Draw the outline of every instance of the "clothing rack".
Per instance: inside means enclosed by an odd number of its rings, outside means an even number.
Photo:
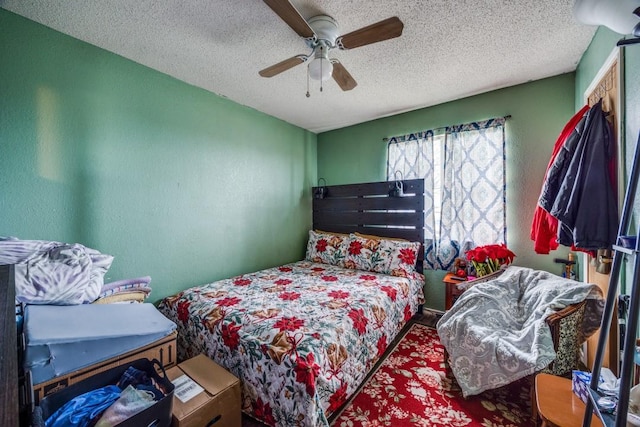
[[[635,236],[628,236],[640,171],[640,134],[639,134],[625,196],[616,244],[613,248],[615,252],[609,281],[609,287],[601,324],[601,329],[591,375],[590,390],[590,398],[587,403],[583,420],[583,427],[591,426],[591,419],[594,411],[605,426],[625,427],[627,423],[627,417],[633,368],[635,364],[634,357],[638,327],[638,319],[640,311],[640,228]],[[629,306],[629,317],[627,321],[624,342],[616,411],[612,414],[601,411],[598,402],[603,397],[597,390],[607,341],[607,337],[616,304],[621,268],[625,257],[632,261],[633,267],[630,283],[632,287]],[[635,242],[627,238],[635,237]]]

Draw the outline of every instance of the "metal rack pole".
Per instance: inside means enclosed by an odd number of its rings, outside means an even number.
[[[593,365],[590,386],[591,391],[590,398],[587,403],[583,420],[583,427],[590,426],[594,405],[597,414],[605,426],[613,425],[609,417],[603,417],[594,401],[597,395],[597,391],[606,343],[616,301],[620,273],[624,254],[631,254],[634,258],[633,263],[632,288],[630,309],[631,317],[626,329],[619,391],[615,422],[615,427],[625,427],[629,400],[631,373],[634,361],[633,355],[635,347],[640,299],[640,259],[639,253],[640,237],[640,229],[636,238],[636,244],[633,250],[614,245],[615,254],[609,281],[609,287],[601,324],[600,335]],[[633,207],[639,179],[640,155],[640,133],[635,147],[633,162],[626,190],[621,219],[618,230],[617,244],[621,244],[619,237],[627,234],[633,212]]]

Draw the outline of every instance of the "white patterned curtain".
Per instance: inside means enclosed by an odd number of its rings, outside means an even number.
[[[389,140],[388,147],[387,180],[396,180],[395,172],[401,172],[403,179],[425,179],[425,217],[424,221],[425,227],[424,233],[425,237],[425,256],[435,248],[435,220],[436,214],[434,210],[434,182],[435,178],[434,169],[434,154],[433,131],[429,130],[412,134],[394,137]],[[431,265],[427,265],[429,260],[425,259],[425,268],[435,268]]]
[[[425,268],[448,270],[457,257],[462,257],[467,250],[480,245],[505,242],[506,236],[505,191],[505,158],[504,117],[485,121],[446,128],[444,134],[437,135],[434,143],[434,131],[428,131],[391,138],[388,147],[387,180],[396,180],[395,173],[399,170],[405,179],[425,178]],[[437,141],[443,141],[439,147]]]
[[[505,243],[506,235],[505,188],[505,158],[504,117],[480,122],[448,127],[445,132],[443,192],[441,222],[441,239],[439,243],[437,258],[443,269],[452,265],[455,259],[474,247],[494,243]]]

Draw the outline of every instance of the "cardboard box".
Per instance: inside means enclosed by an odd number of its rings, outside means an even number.
[[[214,362],[205,355],[201,354],[181,363],[167,371],[167,377],[174,383],[175,389],[173,401],[173,410],[172,427],[199,427],[211,425],[218,427],[241,427],[242,422],[241,411],[241,392],[239,379]]]
[[[167,369],[176,365],[176,341],[177,333],[174,332],[169,335],[148,345],[121,355],[87,367],[52,379],[32,386],[33,390],[33,400],[36,405],[46,396],[59,391],[71,385],[102,372],[121,365],[130,363],[138,359],[157,359]]]

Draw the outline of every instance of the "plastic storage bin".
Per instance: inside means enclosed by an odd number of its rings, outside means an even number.
[[[32,427],[43,427],[47,418],[69,401],[82,394],[112,384],[116,384],[128,367],[132,366],[145,372],[167,391],[164,397],[148,408],[119,424],[118,427],[137,427],[141,426],[170,427],[172,420],[172,409],[174,386],[166,376],[163,366],[157,360],[140,359],[121,365],[100,373],[45,397],[34,409],[31,423]],[[158,370],[163,374],[158,374]]]

